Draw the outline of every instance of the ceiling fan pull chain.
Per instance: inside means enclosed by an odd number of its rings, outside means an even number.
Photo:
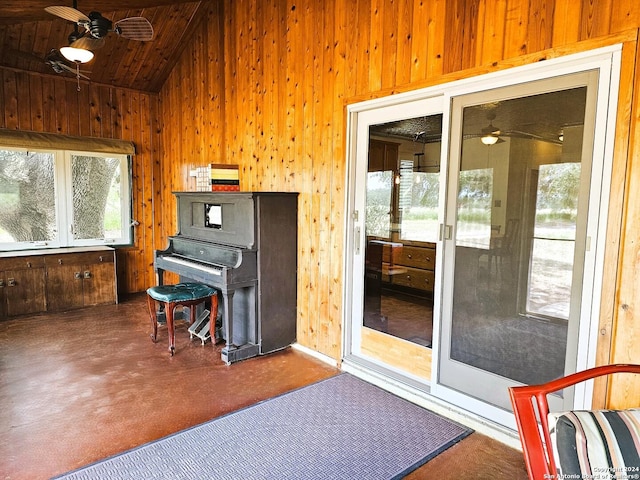
[[[79,64],[80,63],[76,62],[76,70],[77,76],[76,74],[77,82],[77,90],[79,93],[81,89],[80,84],[80,77]]]

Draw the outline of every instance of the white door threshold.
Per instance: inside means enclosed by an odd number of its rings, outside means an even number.
[[[399,375],[372,362],[356,357],[349,357],[344,359],[341,366],[342,370],[360,378],[411,402],[475,430],[475,431],[498,441],[510,447],[521,451],[522,447],[517,432],[474,413],[458,407],[430,394],[428,385],[419,385],[412,381],[407,381]]]

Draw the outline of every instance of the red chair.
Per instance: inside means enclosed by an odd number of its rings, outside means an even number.
[[[549,410],[547,395],[584,381],[605,375],[616,373],[633,373],[640,374],[640,365],[621,364],[596,367],[539,385],[521,386],[508,388],[521,442],[527,470],[531,480],[547,480],[551,478],[558,479],[558,474],[552,448],[546,448],[551,442],[547,417]]]

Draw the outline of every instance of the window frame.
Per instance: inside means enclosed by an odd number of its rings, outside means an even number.
[[[56,236],[53,240],[42,241],[0,242],[0,251],[14,251],[72,247],[101,246],[129,246],[133,244],[133,235],[132,168],[131,154],[45,148],[29,148],[0,144],[0,150],[4,150],[20,152],[34,152],[53,155],[54,169],[54,190],[56,221]],[[104,158],[115,158],[119,160],[120,176],[120,231],[121,235],[117,238],[74,239],[72,227],[74,222],[73,215],[72,161],[73,156],[86,156]]]

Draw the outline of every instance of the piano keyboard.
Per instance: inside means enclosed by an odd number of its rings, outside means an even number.
[[[174,256],[164,256],[161,258],[165,261],[197,269],[210,274],[218,276],[221,276],[222,272],[222,268],[214,266],[210,264],[203,263]]]

